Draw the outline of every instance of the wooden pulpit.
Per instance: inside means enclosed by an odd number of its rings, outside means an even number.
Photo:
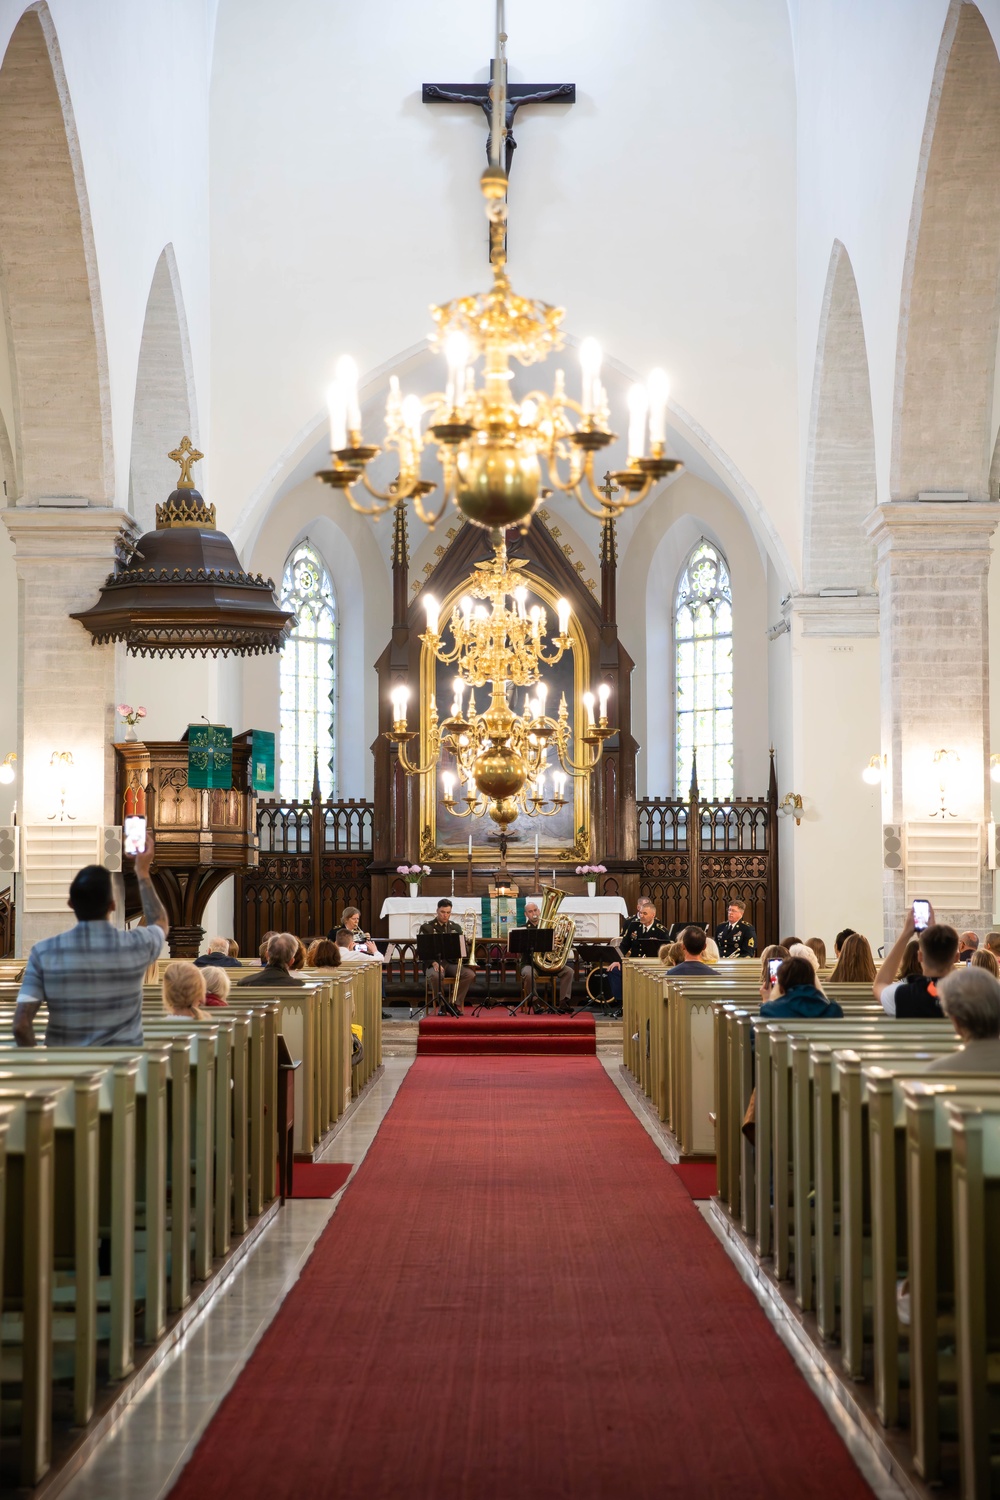
[[[126,806],[145,816],[155,839],[155,857],[150,876],[170,918],[169,949],[173,957],[196,957],[205,931],[200,922],[209,899],[228,877],[257,867],[256,799],[251,782],[251,747],[245,738],[233,740],[231,789],[198,789],[188,786],[188,744],[184,742],[123,742],[115,744],[117,773],[116,795],[119,818],[123,822]],[[126,871],[126,915],[139,909],[137,889]]]

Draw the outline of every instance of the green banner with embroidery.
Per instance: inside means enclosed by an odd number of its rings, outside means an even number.
[[[233,784],[232,771],[232,729],[225,726],[200,723],[188,725],[188,786],[194,789],[231,789]]]

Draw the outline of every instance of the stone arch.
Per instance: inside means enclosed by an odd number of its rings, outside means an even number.
[[[876,503],[876,467],[873,418],[867,354],[860,301],[850,257],[840,240],[834,242],[821,312],[813,390],[805,486],[804,549],[804,585],[806,593],[832,587],[855,587],[867,592],[874,587],[873,553],[862,524]]]
[[[988,499],[1000,284],[1000,60],[986,24],[976,4],[953,0],[946,22],[932,87],[912,209],[902,290],[895,387],[891,487],[892,499],[912,499],[923,490],[955,490],[977,500]]]
[[[186,433],[198,445],[198,424],[190,346],[174,248],[168,243],[156,262],[147,303],[138,361],[132,429],[129,480],[129,507],[143,532],[155,524],[155,507],[175,488],[176,466],[166,455]]]
[[[30,504],[57,497],[99,505],[113,504],[113,470],[108,368],[96,257],[78,139],[55,31],[47,5],[40,3],[25,11],[12,32],[0,69],[0,253],[15,412],[14,453],[20,499]]]

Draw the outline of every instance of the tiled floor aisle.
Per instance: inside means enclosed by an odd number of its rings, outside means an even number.
[[[243,1266],[141,1396],[127,1410],[119,1426],[77,1476],[60,1492],[60,1500],[155,1500],[169,1491],[176,1475],[277,1310],[341,1198],[339,1193],[333,1199],[289,1201]],[[383,1075],[327,1151],[323,1161],[361,1163],[409,1067],[411,1059],[388,1058]]]

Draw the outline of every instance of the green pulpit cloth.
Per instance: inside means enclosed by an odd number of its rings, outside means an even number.
[[[195,789],[232,789],[232,729],[225,726],[200,723],[188,725],[188,787]]]
[[[507,934],[512,927],[525,925],[525,897],[491,897],[485,894],[481,899],[481,929],[483,938],[505,939]]]
[[[252,730],[250,734],[251,760],[252,773],[251,780],[251,788],[254,793],[273,792],[275,788],[275,734],[272,732]]]

